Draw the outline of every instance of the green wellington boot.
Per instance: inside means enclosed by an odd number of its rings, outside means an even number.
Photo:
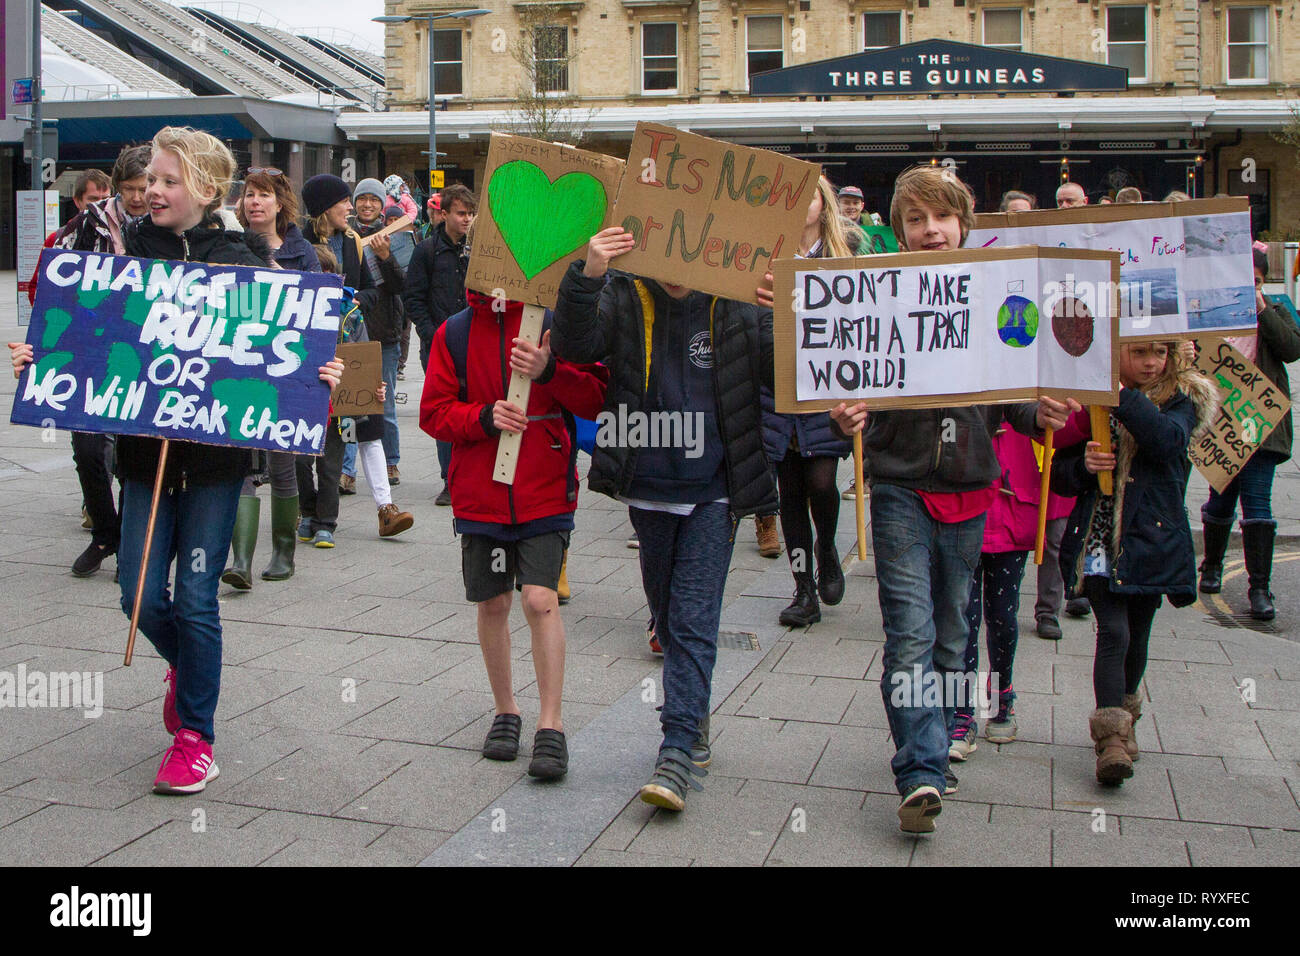
[[[257,537],[260,513],[260,500],[257,496],[241,495],[239,500],[228,565],[221,577],[222,582],[229,584],[238,590],[251,590],[253,583],[251,572],[251,564]]]
[[[298,519],[299,497],[295,496],[283,498],[271,497],[272,538],[272,557],[267,567],[261,574],[262,579],[268,581],[277,581],[289,579],[294,574],[294,559],[296,544],[296,537],[295,533]]]

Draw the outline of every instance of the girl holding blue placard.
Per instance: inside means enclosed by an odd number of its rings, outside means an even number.
[[[213,758],[214,720],[220,685],[222,637],[217,591],[225,555],[230,547],[240,490],[249,465],[249,451],[173,440],[169,448],[154,525],[139,621],[141,630],[168,664],[163,709],[164,727],[174,738],[161,763],[152,788],[159,793],[187,794],[202,791],[219,772]],[[267,261],[252,250],[249,235],[226,231],[216,218],[236,167],[230,151],[211,134],[188,128],[165,127],[154,137],[147,175],[149,215],[125,230],[126,254],[154,259],[264,266]],[[119,555],[121,604],[128,616],[133,608],[162,446],[161,439],[122,435],[117,442],[123,489],[122,531]],[[10,343],[16,376],[33,360],[31,345]],[[320,369],[320,378],[334,388],[342,376],[342,362],[335,360]],[[174,593],[168,587],[173,560],[176,564]]]

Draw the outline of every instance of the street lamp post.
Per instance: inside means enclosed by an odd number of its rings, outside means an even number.
[[[429,58],[428,67],[429,141],[429,159],[428,164],[430,193],[433,188],[433,173],[437,167],[436,130],[435,67],[435,51],[433,21],[440,19],[470,19],[491,13],[489,9],[477,8],[439,14],[417,15],[383,16],[372,18],[373,22],[388,24],[396,24],[419,20],[426,21]]]

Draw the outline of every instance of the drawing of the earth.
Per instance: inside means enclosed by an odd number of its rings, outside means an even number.
[[[1090,311],[1084,302],[1072,296],[1065,296],[1052,309],[1052,328],[1054,336],[1064,351],[1075,358],[1085,354],[1093,344],[1094,322]]]
[[[1003,343],[1014,348],[1029,347],[1038,335],[1039,315],[1036,305],[1028,299],[1018,295],[1010,295],[1004,301],[997,313],[998,334]]]

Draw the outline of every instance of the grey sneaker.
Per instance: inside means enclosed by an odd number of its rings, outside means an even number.
[[[1062,640],[1063,634],[1057,617],[1053,615],[1044,615],[1037,618],[1036,623],[1036,635],[1040,638],[1047,640]]]
[[[706,714],[699,724],[699,735],[691,750],[691,760],[697,767],[704,768],[709,766],[712,758],[710,738],[710,716]]]
[[[950,768],[945,770],[945,783],[943,795],[946,796],[957,793],[959,784],[958,779],[954,772]]]
[[[964,762],[970,755],[978,749],[976,741],[977,727],[974,720],[963,728],[957,730],[950,741],[949,757],[950,761]]]
[[[707,771],[695,765],[687,753],[677,748],[664,748],[659,753],[654,772],[649,782],[640,789],[639,794],[642,801],[655,806],[679,812],[684,808],[687,789],[704,790],[694,777],[707,775]]]
[[[1010,711],[1004,714],[999,715],[999,719],[986,722],[985,735],[990,742],[997,744],[1006,744],[1015,741],[1018,728],[1014,713]]]

